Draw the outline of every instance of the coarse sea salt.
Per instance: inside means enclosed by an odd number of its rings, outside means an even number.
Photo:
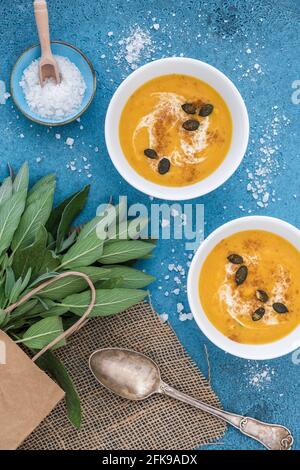
[[[20,85],[23,90],[27,103],[31,110],[43,118],[60,119],[66,118],[76,112],[80,107],[82,103],[86,89],[86,84],[80,71],[75,64],[70,61],[67,57],[55,56],[60,72],[62,78],[61,83],[57,84],[54,80],[50,79],[46,80],[42,88],[39,81],[39,60],[35,60],[24,70]]]

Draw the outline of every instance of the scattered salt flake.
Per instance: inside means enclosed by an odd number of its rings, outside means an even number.
[[[168,219],[162,219],[161,224],[162,228],[166,227],[170,225],[170,223]]]
[[[143,30],[138,25],[125,40],[124,38],[125,50],[125,58],[127,62],[130,66],[133,69],[137,68],[139,62],[141,58],[141,54],[146,47],[151,45],[151,38],[148,32]]]
[[[23,133],[22,133],[18,136],[22,139],[24,139],[24,137],[25,137]]]
[[[166,313],[162,313],[164,314],[159,315],[160,319],[161,319],[162,323],[166,323],[168,320],[168,314]]]
[[[173,208],[171,210],[171,214],[173,217],[177,217],[179,215],[179,211],[177,209]]]
[[[57,133],[56,135],[55,133],[55,137],[57,140],[61,139],[61,134]]]
[[[184,307],[182,303],[180,302],[178,303],[177,304],[177,313],[181,313],[184,309]]]
[[[247,54],[251,54],[252,51],[251,48],[247,48],[246,51]]]
[[[193,317],[192,313],[180,313],[179,318],[180,321],[192,320],[193,318]]]
[[[254,363],[250,361],[245,365],[246,371],[242,374],[246,377],[249,386],[253,386],[260,391],[269,386],[272,380],[272,378],[275,374],[275,369],[267,364]]]
[[[36,160],[37,163],[40,163],[42,159],[41,157],[37,157]]]
[[[72,147],[74,143],[74,139],[70,137],[68,137],[65,142],[68,146]]]
[[[159,23],[154,23],[153,26],[154,31],[155,30],[159,30],[160,26]]]
[[[115,34],[111,31],[110,31],[106,34],[110,37],[114,35]]]

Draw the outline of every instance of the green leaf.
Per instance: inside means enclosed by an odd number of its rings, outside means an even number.
[[[15,309],[10,315],[10,316],[12,319],[17,318],[24,316],[37,305],[38,301],[37,299],[31,299],[29,300]]]
[[[140,302],[148,295],[147,291],[132,289],[114,288],[116,289],[97,289],[96,294],[96,303],[92,312],[91,317],[112,315],[123,311]],[[61,305],[68,308],[69,311],[79,316],[83,314],[87,308],[90,302],[90,291],[86,291],[81,293],[72,295],[67,297],[63,300]]]
[[[99,283],[98,287],[102,289],[111,289],[119,287],[122,287],[122,283],[123,279],[122,277],[112,277],[111,279],[103,281],[104,282]]]
[[[155,281],[155,277],[147,274],[137,269],[125,266],[119,265],[115,265],[109,266],[105,266],[109,269],[108,276],[111,278],[117,277],[121,277],[122,279],[121,285],[118,287],[129,288],[134,288],[138,289],[143,288]]]
[[[0,309],[0,329],[4,327],[7,323],[9,318],[9,316],[4,310]]]
[[[15,283],[15,276],[13,271],[11,267],[7,267],[5,273],[5,296],[8,300],[10,296]]]
[[[31,267],[33,279],[40,271],[46,251],[47,235],[46,229],[41,225],[35,235],[35,239],[32,244],[22,249],[17,250],[13,258],[13,264],[12,264],[16,277],[23,277]]]
[[[37,365],[50,374],[54,380],[58,381],[57,382],[66,393],[66,404],[69,418],[72,424],[77,428],[79,428],[81,423],[81,413],[80,400],[73,383],[69,375],[67,370],[63,364],[54,354],[48,351],[37,360]]]
[[[32,198],[32,202],[26,205],[26,208],[21,218],[20,222],[13,239],[12,244],[13,251],[16,252],[18,248],[23,248],[32,243],[41,225],[45,225],[50,214],[53,202],[53,195],[55,187],[55,181],[53,181],[51,186],[48,186],[48,189],[42,192],[36,200]],[[27,204],[30,198],[28,196]]]
[[[147,225],[149,219],[146,217],[138,217],[130,221],[124,221],[119,224],[117,228],[116,233],[108,233],[108,237],[105,243],[116,240],[137,239],[141,233]]]
[[[104,240],[106,238],[106,234],[110,226],[115,223],[117,218],[118,212],[118,208],[108,204],[104,212],[98,215],[90,221],[84,225],[79,234],[78,239],[81,240],[88,237],[96,231],[97,233],[101,235]]]
[[[49,272],[53,272],[57,270],[60,264],[61,260],[61,256],[57,255],[52,251],[48,249],[45,253],[42,264],[40,268],[40,270],[39,274],[41,274]]]
[[[138,240],[122,240],[118,241],[115,241],[111,243],[105,243],[102,256],[97,259],[102,264],[117,264],[125,262],[134,259],[138,259],[149,254],[155,247],[154,245]]]
[[[85,206],[86,202],[89,193],[90,185],[86,185],[80,192],[76,193],[73,197],[67,204],[64,208],[61,217],[57,232],[57,237],[56,246],[58,251],[61,250],[64,238],[70,228],[72,222],[78,214],[82,211]]]
[[[76,231],[74,230],[68,238],[64,239],[59,250],[57,248],[56,252],[59,253],[61,253],[65,251],[70,248],[71,245],[75,242],[77,235]]]
[[[43,348],[56,338],[63,332],[63,328],[61,318],[55,316],[43,319],[33,324],[24,334],[22,340],[18,340],[26,345],[29,348],[37,350],[41,350]],[[61,340],[54,348],[60,347],[66,344],[66,340]]]
[[[1,205],[0,210],[0,254],[7,250],[10,245],[14,235],[20,223],[21,217],[24,210],[25,205],[26,195],[25,191],[20,191],[17,193],[13,194],[11,198],[7,200]]]
[[[30,190],[28,194],[27,202],[27,206],[40,199],[41,195],[49,190],[53,187],[55,187],[55,184],[56,178],[54,174],[49,174],[39,180],[38,181]]]
[[[20,295],[22,291],[22,278],[19,278],[14,284],[11,290],[9,297],[9,301],[8,303],[9,305],[15,303]]]
[[[56,280],[57,281],[41,290],[38,295],[43,298],[48,298],[54,300],[60,300],[72,294],[80,292],[88,288],[87,282],[82,278],[73,276],[69,275],[71,276]],[[85,268],[75,268],[75,270],[83,273],[89,276],[92,282],[95,283],[101,280],[108,279],[110,271],[108,269],[96,267],[87,267]]]
[[[20,169],[17,175],[14,180],[13,185],[13,192],[15,193],[20,191],[24,191],[27,193],[29,181],[29,173],[28,164],[29,163],[25,162]]]
[[[12,196],[12,187],[13,187],[12,183],[12,179],[9,177],[7,177],[3,182],[0,188],[0,205],[2,204]]]
[[[63,257],[61,263],[60,268],[67,269],[72,269],[75,267],[83,267],[88,266],[92,264],[102,255],[103,249],[103,241],[99,239],[95,231],[86,238],[78,240],[76,242]]]

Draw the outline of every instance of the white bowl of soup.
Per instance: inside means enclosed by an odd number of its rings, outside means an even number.
[[[229,353],[246,359],[266,360],[282,356],[300,348],[300,231],[288,223],[276,218],[261,216],[252,216],[233,220],[220,227],[208,236],[195,253],[188,275],[188,295],[190,306],[196,322],[204,334],[217,346]]]
[[[158,60],[142,66],[126,78],[113,95],[106,115],[105,130],[106,143],[111,160],[118,171],[127,182],[139,190],[151,196],[171,200],[184,200],[202,196],[222,185],[237,169],[246,151],[249,134],[249,121],[245,104],[239,92],[232,82],[221,72],[210,65],[195,59],[174,57]]]

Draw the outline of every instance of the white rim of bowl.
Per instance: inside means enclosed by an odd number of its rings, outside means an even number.
[[[132,186],[144,193],[154,197],[169,200],[187,200],[207,194],[224,184],[238,168],[246,152],[249,138],[249,119],[246,106],[242,97],[235,85],[226,75],[216,68],[206,63],[196,59],[177,57],[169,57],[145,64],[133,72],[119,85],[110,102],[107,110],[105,122],[105,139],[109,155],[115,167],[122,177]],[[224,160],[214,172],[203,180],[191,185],[173,187],[160,185],[147,180],[134,170],[127,160],[121,148],[119,140],[119,122],[122,111],[129,97],[141,86],[148,81],[158,76],[175,73],[184,73],[170,70],[159,72],[160,67],[166,66],[171,67],[172,63],[183,66],[200,67],[208,73],[212,73],[219,82],[224,84],[234,101],[237,108],[238,122],[241,128],[236,134],[240,140],[238,152],[232,150],[232,144]],[[133,83],[140,77],[145,75],[149,74],[134,87]],[[211,85],[208,80],[204,80],[221,94],[224,100],[225,99],[215,85]],[[225,101],[232,115],[232,106],[225,100]],[[196,75],[186,70],[185,75],[198,76]],[[232,158],[227,158],[232,151]]]
[[[234,342],[228,338],[213,325],[208,318],[201,303],[199,293],[199,277],[204,262],[211,250],[223,239],[235,233],[247,230],[265,230],[276,234],[288,241],[300,251],[300,230],[287,222],[277,218],[265,216],[249,216],[235,219],[219,227],[209,235],[199,247],[194,256],[189,270],[187,286],[189,304],[195,320],[199,328],[209,340],[224,351],[241,358],[257,360],[267,360],[281,357],[294,351],[300,347],[300,325],[287,335],[281,339],[270,343],[262,344],[247,344]]]

